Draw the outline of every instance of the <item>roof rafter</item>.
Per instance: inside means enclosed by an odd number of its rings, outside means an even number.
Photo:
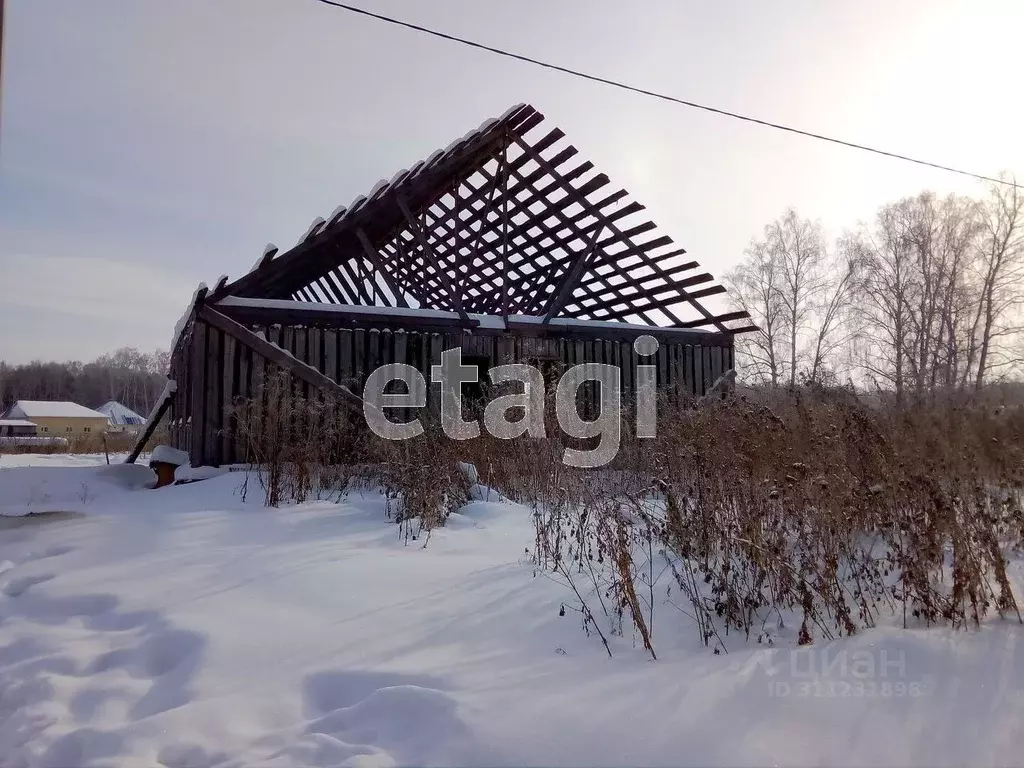
[[[224,295],[340,304],[409,307],[457,312],[463,323],[473,325],[468,313],[537,316],[549,323],[556,317],[636,323],[654,327],[707,328],[727,333],[738,332],[748,316],[741,312],[712,312],[699,300],[725,291],[691,259],[641,213],[646,209],[623,190],[607,191],[610,180],[588,161],[573,160],[579,153],[559,128],[543,128],[543,116],[529,105],[519,105],[393,177],[309,229],[297,246],[279,256],[261,259],[251,273],[215,291],[214,301]]]

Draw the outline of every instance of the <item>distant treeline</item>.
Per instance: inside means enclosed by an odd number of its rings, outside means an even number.
[[[874,219],[830,242],[820,225],[791,210],[765,228],[763,237],[753,239],[740,265],[725,277],[734,308],[747,310],[760,330],[736,339],[743,380],[772,387],[791,386],[805,380],[816,382],[853,381],[864,389],[892,392],[899,401],[920,400],[934,393],[979,391],[993,383],[1021,377],[1024,367],[1024,188],[993,185],[986,197],[940,196],[927,192],[882,206]]]
[[[149,354],[134,348],[126,347],[87,363],[77,361],[61,362],[34,361],[26,364],[12,365],[0,360],[0,412],[17,400],[68,400],[93,409],[110,400],[117,401],[146,417],[164,387],[170,354],[161,349]]]

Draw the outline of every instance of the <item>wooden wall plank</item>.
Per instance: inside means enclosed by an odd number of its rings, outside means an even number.
[[[590,417],[593,418],[597,416],[600,410],[601,394],[601,388],[599,382],[595,381],[589,381],[586,386],[589,388],[590,406]],[[588,362],[598,363],[599,364],[603,362],[603,343],[597,340],[587,342]]]
[[[578,340],[573,343],[572,364],[573,366],[581,364],[585,362],[587,358],[587,354],[585,344],[583,340]],[[576,407],[577,413],[586,414],[588,406],[588,400],[585,386],[581,386],[577,391],[576,396]]]
[[[721,347],[713,347],[711,350],[711,363],[712,385],[723,375],[723,351]]]
[[[402,364],[408,364],[408,334],[404,331],[396,331],[392,337],[392,344],[393,352],[390,362]]]
[[[250,403],[253,360],[252,351],[243,345],[237,344],[236,355],[239,360],[239,370],[237,390],[237,397],[240,402]],[[245,443],[237,438],[234,442],[235,462],[246,462],[248,458]],[[234,427],[237,429],[237,422]]]
[[[204,451],[203,464],[217,466],[221,463],[220,454],[219,428],[223,386],[222,355],[223,333],[215,328],[207,328],[205,392],[203,437]]]
[[[389,362],[400,364],[409,364],[408,335],[405,331],[395,331],[392,336],[392,340],[390,345],[391,351]],[[404,422],[409,419],[410,414],[408,409],[403,408],[395,411],[397,420]]]
[[[177,421],[181,414],[181,391],[185,385],[185,380],[181,378],[179,366],[180,364],[180,354],[176,351],[171,357],[169,368],[169,377],[180,383],[173,397],[170,415],[170,424],[169,431],[170,445],[175,448],[181,449],[180,440],[180,431],[177,426]]]
[[[322,329],[315,327],[311,327],[307,329],[307,361],[321,373],[325,373],[325,360],[323,334]]]
[[[664,343],[660,343],[655,356],[656,360],[649,360],[650,363],[656,364],[657,370],[656,389],[660,392],[667,391],[669,385],[668,372],[668,365],[669,349],[668,345]]]
[[[303,327],[294,327],[292,330],[292,343],[291,350],[294,357],[299,361],[309,363],[308,340],[308,329]],[[292,389],[304,398],[308,398],[311,393],[308,383],[299,380]]]
[[[703,360],[703,347],[700,345],[693,345],[694,373],[694,394],[701,397],[704,393]]]
[[[396,362],[395,355],[395,333],[390,329],[385,329],[380,332],[379,350],[379,365],[387,365]]]
[[[427,382],[427,387],[429,392],[429,340],[426,334],[419,332],[409,332],[407,345],[410,364],[414,366],[424,377]]]
[[[371,329],[367,334],[367,367],[365,372],[366,377],[381,365],[382,357],[382,352],[381,348],[382,340],[382,332],[377,329]],[[361,383],[365,384],[365,378]]]
[[[699,347],[695,345],[687,345],[687,357],[686,361],[687,367],[687,373],[689,385],[688,390],[690,394],[696,396],[698,393],[698,370],[697,361],[699,354]]]
[[[617,350],[617,359],[621,374],[624,401],[629,401],[634,400],[634,370],[632,364],[630,354],[633,346],[628,342],[616,342]]]
[[[181,410],[179,418],[179,448],[187,452],[191,450],[190,436],[187,426],[191,413],[191,399],[193,382],[192,367],[192,347],[194,332],[194,319],[186,331],[180,346],[179,371],[182,378],[178,380],[178,391],[181,397]]]
[[[338,331],[338,374],[339,376],[338,383],[347,386],[354,387],[355,369],[353,353],[354,345],[353,331],[348,329],[342,329]]]
[[[669,344],[669,378],[672,382],[668,390],[669,398],[674,402],[678,402],[679,396],[682,392],[683,380],[681,367],[679,363],[679,344]]]
[[[692,380],[688,367],[687,345],[679,344],[678,349],[679,397],[684,401],[691,390]]]
[[[430,373],[430,368],[434,365],[439,365],[441,361],[441,354],[443,350],[444,339],[441,334],[433,333],[429,335],[429,353],[426,377],[428,384],[431,382]],[[428,404],[431,409],[438,413],[440,408],[440,386],[429,386],[428,391]]]
[[[353,333],[353,378],[358,382],[356,386],[361,390],[365,382],[365,378],[368,373],[366,359],[366,348],[367,344],[366,340],[367,332],[361,329],[356,329]]]
[[[233,402],[237,393],[238,363],[237,357],[238,345],[236,340],[221,333],[222,343],[222,367],[223,371],[222,392],[219,425],[221,433],[221,441],[220,454],[222,463],[234,463],[234,449],[235,439],[232,416]]]
[[[702,394],[706,394],[707,390],[712,386],[713,382],[711,368],[711,348],[706,346],[702,348],[703,374],[703,387]]]
[[[329,377],[339,382],[338,355],[338,331],[331,329],[323,330],[322,338],[323,358],[323,372]]]
[[[515,348],[514,339],[510,337],[497,337],[496,342],[495,362],[499,365],[503,365],[510,364],[515,362]]]
[[[265,408],[267,404],[267,394],[266,379],[268,371],[268,362],[264,356],[253,350],[251,354],[251,365],[250,398],[260,402],[261,406]]]
[[[192,464],[201,465],[205,461],[203,435],[205,395],[206,387],[205,379],[206,357],[206,345],[207,327],[205,323],[195,322],[193,331],[191,345],[191,407],[188,422],[191,427],[189,438],[189,453]]]

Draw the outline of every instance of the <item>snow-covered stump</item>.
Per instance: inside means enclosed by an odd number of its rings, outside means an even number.
[[[156,472],[157,478],[156,488],[160,488],[174,483],[176,472],[180,466],[189,466],[189,457],[186,452],[164,445],[160,445],[155,447],[150,457],[149,466]]]

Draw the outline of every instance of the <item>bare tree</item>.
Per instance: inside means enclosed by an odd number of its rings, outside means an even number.
[[[785,332],[784,309],[781,299],[781,287],[778,265],[766,241],[753,241],[747,251],[744,261],[723,279],[734,305],[748,312],[759,328],[757,332],[737,338],[738,350],[748,372],[757,383],[778,386],[783,368],[782,350]]]
[[[893,389],[899,402],[903,400],[907,384],[908,337],[911,325],[911,303],[914,290],[912,252],[909,239],[903,230],[901,219],[895,206],[882,207],[877,215],[874,230],[864,229],[848,238],[848,246],[864,268],[856,285],[859,334],[859,365],[865,374],[876,386]]]
[[[844,358],[867,382],[894,393],[898,401],[927,398],[940,391],[983,387],[1024,364],[1024,195],[1018,187],[995,185],[983,201],[952,195],[941,198],[928,191],[881,207],[873,224],[843,238],[830,251],[819,226],[790,210],[765,228],[763,238],[752,242],[743,261],[726,279],[735,305],[750,312],[761,333],[737,341],[755,381],[775,386],[796,383],[799,370],[812,381],[823,380]]]
[[[857,252],[846,247],[846,243],[841,241],[836,251],[837,256],[831,260],[832,267],[813,300],[815,323],[809,379],[816,382],[821,380],[828,362],[837,359],[839,353],[850,345],[855,327],[851,314],[856,285],[861,271],[861,260]]]
[[[780,294],[778,299],[782,302],[788,345],[788,377],[790,387],[796,384],[798,366],[802,358],[802,337],[810,330],[809,326],[814,315],[815,303],[820,300],[821,293],[827,289],[826,264],[826,250],[820,225],[799,217],[794,209],[788,209],[782,217],[767,226],[765,232],[767,246],[779,273]]]
[[[96,407],[112,398],[142,414],[147,414],[164,386],[167,366],[167,354],[159,349],[154,355],[142,353],[133,348],[124,348],[85,364],[75,361],[61,363],[36,361],[22,365],[10,365],[0,361],[0,411],[17,399],[69,400],[91,407]]]
[[[1017,186],[993,185],[982,208],[981,242],[975,268],[979,287],[979,295],[971,328],[972,343],[970,348],[968,365],[964,371],[964,383],[971,370],[975,370],[974,387],[979,390],[983,387],[988,373],[1001,365],[1015,362],[1018,356],[1012,352],[1008,358],[998,359],[1000,342],[1007,337],[1017,337],[1014,341],[1020,345],[1021,324],[1017,315],[1024,301],[1024,195]]]
[[[970,341],[965,322],[976,296],[968,276],[979,228],[978,207],[976,201],[952,196],[940,200],[930,193],[924,193],[914,198],[907,198],[896,205],[903,220],[904,231],[912,248],[915,270],[915,290],[910,313],[913,344],[909,347],[907,359],[911,369],[916,397],[921,398],[939,388],[955,388],[958,382],[958,370]]]
[[[764,229],[764,238],[752,242],[743,261],[726,279],[734,304],[748,312],[760,329],[758,333],[738,340],[738,350],[756,381],[774,386],[796,384],[799,372],[806,371],[811,380],[818,380],[835,354],[844,344],[843,316],[848,307],[854,280],[856,262],[845,255],[838,261],[827,249],[820,225],[801,217],[791,208]]]
[[[971,363],[972,334],[970,328],[971,310],[978,300],[970,276],[979,229],[978,207],[975,201],[951,196],[941,200],[928,192],[887,205],[880,210],[873,231],[862,230],[851,242],[864,263],[863,278],[857,282],[858,306],[862,344],[861,366],[870,379],[881,386],[891,387],[900,401],[910,392],[918,399],[938,389],[958,387]]]

